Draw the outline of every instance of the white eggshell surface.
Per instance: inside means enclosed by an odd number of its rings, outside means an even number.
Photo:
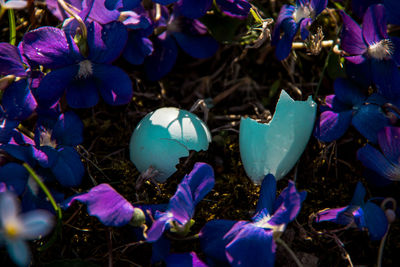
[[[155,178],[158,182],[163,182],[174,173],[181,157],[187,157],[190,150],[200,151],[201,150],[207,150],[208,146],[211,141],[211,135],[205,123],[194,114],[187,111],[172,107],[165,107],[152,112],[146,115],[139,123],[133,133],[130,142],[130,158],[140,172],[144,172],[151,166],[156,169],[159,173]]]

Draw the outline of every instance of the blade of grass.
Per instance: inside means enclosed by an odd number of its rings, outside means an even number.
[[[8,9],[9,25],[10,35],[10,39],[9,43],[12,45],[15,45],[16,41],[16,27],[14,11],[13,9]]]

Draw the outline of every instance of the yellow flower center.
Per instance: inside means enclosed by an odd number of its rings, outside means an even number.
[[[10,223],[6,223],[4,227],[5,234],[9,237],[7,238],[13,239],[19,235],[20,231],[18,225],[12,222],[8,222]]]

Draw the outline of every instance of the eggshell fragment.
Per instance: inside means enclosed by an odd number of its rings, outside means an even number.
[[[269,173],[273,174],[277,180],[285,176],[291,169],[297,161],[303,152],[311,135],[315,119],[317,106],[310,96],[306,101],[295,101],[282,89],[276,108],[274,116],[270,122],[266,124],[257,122],[250,118],[241,118],[239,142],[241,158],[247,175],[257,184],[260,184],[264,177]]]
[[[146,171],[151,165],[158,173],[155,179],[160,182],[164,182],[169,177],[176,171],[176,166],[179,162],[180,158],[188,156],[190,150],[200,151],[201,150],[207,150],[208,146],[211,141],[211,135],[209,130],[205,123],[194,114],[187,111],[172,107],[165,107],[152,112],[146,115],[139,123],[133,133],[130,142],[130,158],[140,172]]]

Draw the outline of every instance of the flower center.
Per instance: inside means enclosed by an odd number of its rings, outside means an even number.
[[[368,47],[368,51],[367,51],[369,56],[375,59],[381,60],[386,59],[392,55],[394,48],[393,44],[392,43],[389,39],[383,39],[376,43],[374,43]]]
[[[51,136],[53,131],[42,128],[40,131],[40,146],[49,146],[53,148],[56,148],[57,144],[55,140],[52,140]]]
[[[310,18],[312,14],[313,9],[308,6],[310,5],[303,5],[305,6],[300,6],[296,7],[296,8],[293,14],[293,18],[296,23],[300,22],[302,19],[306,18]]]
[[[86,78],[91,75],[93,74],[93,67],[92,63],[88,60],[84,60],[79,63],[79,70],[77,76],[77,78]]]
[[[6,223],[5,223],[4,227],[4,231],[6,235],[9,239],[13,239],[17,237],[20,233],[20,228],[19,228],[17,223],[13,221],[11,221]]]

